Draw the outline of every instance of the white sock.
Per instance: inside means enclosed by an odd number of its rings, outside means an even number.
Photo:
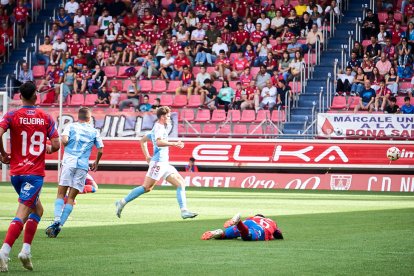
[[[23,243],[23,246],[21,251],[24,253],[29,254],[30,254],[31,250],[31,245],[27,243]]]
[[[121,204],[121,206],[125,206],[127,202],[126,202],[124,198],[123,198],[119,201]]]
[[[9,253],[10,253],[11,249],[10,245],[6,243],[3,243],[3,244],[0,250],[3,252],[6,257],[8,257]]]

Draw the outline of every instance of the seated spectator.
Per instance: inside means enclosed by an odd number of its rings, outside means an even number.
[[[386,44],[386,39],[390,36],[387,32],[385,28],[385,24],[383,23],[381,23],[379,27],[379,32],[377,36],[378,45],[379,43],[381,46],[385,46]]]
[[[294,58],[295,56],[295,52],[299,51],[301,53],[303,49],[303,44],[302,44],[298,42],[296,37],[293,37],[291,41],[291,43],[289,43],[287,47],[287,51],[289,52],[291,58]]]
[[[60,31],[61,30],[64,33],[68,31],[69,24],[73,23],[72,22],[72,18],[68,15],[63,7],[62,6],[59,10],[58,14],[56,15],[55,22],[58,26]]]
[[[115,109],[116,109],[119,103],[119,101],[121,94],[118,90],[116,86],[114,86],[111,88],[110,99],[110,108]]]
[[[257,30],[255,24],[254,25],[252,17],[248,16],[250,17],[246,18],[246,22],[244,26],[244,30],[246,30],[250,35]],[[260,28],[258,29],[261,33],[261,25]]]
[[[157,109],[161,106],[160,101],[161,103],[161,99],[160,98],[156,98],[154,101],[154,104],[151,105],[151,111],[156,114]]]
[[[97,23],[99,30],[96,31],[96,36],[98,37],[102,37],[109,26],[109,25],[113,20],[112,16],[108,14],[110,13],[109,12],[105,7],[102,12],[102,15],[99,16]]]
[[[283,4],[279,7],[280,11],[281,9],[282,17],[287,18],[285,17],[289,16],[290,11],[294,9],[294,7],[290,4],[290,0],[283,0]]]
[[[379,111],[384,111],[389,98],[391,95],[391,90],[386,87],[385,81],[383,78],[380,82],[380,86],[378,90],[376,91],[375,104],[375,111],[381,110]],[[380,105],[380,109],[379,107]]]
[[[398,22],[397,21],[395,25],[392,29],[391,34],[391,40],[393,45],[396,45],[400,43],[402,38],[405,37],[405,31],[401,28],[401,24]]]
[[[98,90],[98,94],[97,95],[98,97],[96,101],[95,100],[95,104],[108,104],[110,103],[109,98],[109,93],[107,91],[107,87],[105,86],[101,88],[103,89]]]
[[[225,105],[224,106],[225,111],[227,115],[227,113],[232,102],[235,94],[234,90],[229,86],[229,83],[226,79],[225,81],[224,79],[222,88],[219,91],[215,99],[215,107],[218,108],[220,104],[221,105]]]
[[[169,50],[167,49],[165,53],[166,55],[165,57],[161,59],[160,64],[160,68],[161,78],[165,79],[168,83],[169,81],[174,68],[174,59],[171,55],[171,50]]]
[[[221,80],[223,80],[229,76],[231,72],[229,68],[230,68],[230,61],[225,54],[224,50],[220,50],[220,52],[218,58],[216,59],[215,66],[215,71],[211,73],[211,79],[213,79],[213,80],[217,78]]]
[[[60,31],[58,26],[55,22],[52,26],[51,30],[49,32],[48,36],[50,39],[52,44],[56,42],[58,37],[62,38],[64,37],[64,33],[61,30]]]
[[[365,51],[361,43],[357,41],[355,41],[354,44],[353,49],[352,47],[351,53],[354,52],[356,53],[357,57],[357,59],[361,60],[362,59],[365,52]]]
[[[216,28],[216,24],[213,21],[212,23],[210,17],[209,17],[207,18],[206,18],[210,23],[205,35],[208,41],[209,41],[209,45],[210,47],[213,46],[214,43],[216,43],[217,39],[221,37],[221,32],[220,30]],[[225,51],[228,52],[228,49]]]
[[[376,63],[375,67],[378,68],[379,72],[379,73],[383,78],[389,72],[392,66],[391,62],[388,60],[385,53],[381,53],[380,60]]]
[[[255,78],[256,82],[255,81],[255,86],[260,90],[264,88],[266,85],[267,81],[271,79],[271,75],[267,72],[266,67],[267,66],[264,65],[260,66],[260,70]]]
[[[409,44],[412,45],[414,44],[414,23],[412,22],[408,23],[408,24],[405,36],[407,39]]]
[[[256,24],[259,23],[261,24],[261,29],[259,29],[267,35],[269,34],[269,30],[271,22],[269,18],[268,19],[265,11],[262,11],[260,14],[260,19],[259,17],[256,21]],[[256,27],[257,29],[257,26]]]
[[[277,107],[280,108],[286,107],[288,103],[286,102],[292,102],[293,99],[292,94],[291,87],[287,85],[285,80],[281,80],[278,82],[277,93]]]
[[[373,61],[370,59],[368,54],[364,54],[363,56],[363,60],[361,64],[361,67],[368,78],[371,76],[373,68],[375,67]]]
[[[308,33],[306,39],[306,43],[309,49],[314,49],[317,41],[319,38],[320,46],[322,47],[324,40],[322,32],[319,30],[317,24],[313,24],[310,31]]]
[[[276,72],[278,68],[278,64],[276,59],[274,58],[272,53],[270,52],[268,52],[266,60],[264,60],[262,64],[267,67],[266,68],[267,72],[272,75],[275,70]]]
[[[245,88],[242,92],[242,98],[243,102],[242,102],[240,107],[241,111],[245,110],[246,109],[253,109],[257,110],[259,103],[260,90],[256,87],[255,82],[256,81],[251,81],[249,86]]]
[[[357,68],[360,67],[361,67],[361,62],[358,58],[357,60],[357,54],[355,52],[351,52],[351,56],[349,62],[348,60],[347,66],[348,68],[348,66],[352,68],[353,72],[356,72]]]
[[[241,82],[237,82],[236,85],[236,90],[233,99],[232,104],[231,102],[232,109],[236,110],[240,110],[241,103],[245,100],[243,98],[242,100],[242,95],[243,91],[242,87]]]
[[[330,13],[333,13],[335,22],[336,21],[338,21],[338,19],[341,15],[341,10],[340,12],[339,6],[337,1],[334,0],[330,2],[330,5],[326,6],[325,11],[324,9],[325,16],[325,18],[328,22],[330,19]]]
[[[277,91],[276,87],[272,84],[271,80],[267,80],[266,82],[266,86],[262,89],[261,94],[260,96],[262,100],[261,100],[257,110],[256,111],[264,109],[267,106],[270,111],[274,111],[273,110],[277,103]]]
[[[272,49],[272,45],[268,43],[268,41],[267,37],[263,37],[261,41],[262,42],[257,45],[256,53],[257,51],[257,57],[255,61],[254,62],[254,66],[256,67],[260,67],[258,66],[263,65],[263,63],[267,58],[268,53],[271,53]]]
[[[289,16],[286,18],[285,16],[285,26],[286,24],[289,28],[289,31],[295,35],[295,36],[299,36],[300,34],[300,19],[297,15],[295,10],[293,9],[291,10],[290,11]]]
[[[305,12],[304,12],[303,16],[300,21],[300,30],[301,28],[300,35],[302,37],[307,37],[307,34],[311,31],[313,24],[315,24],[317,28],[317,24],[313,22],[313,21],[310,17],[309,13]],[[321,37],[322,39],[322,34]]]
[[[212,67],[213,61],[212,57],[213,55],[212,49],[209,46],[208,40],[204,40],[203,43],[204,44],[198,44],[196,47],[196,52],[197,52],[194,62],[195,60],[195,66],[200,66],[204,65],[207,60],[208,65]]]
[[[74,65],[75,71],[81,71],[84,65],[87,65],[87,61],[85,57],[83,55],[81,51],[79,51],[77,56],[74,60]]]
[[[352,69],[349,65],[346,69],[346,70],[345,74],[338,74],[337,85],[336,91],[335,95],[338,96],[338,95],[345,96],[345,94],[349,94],[351,92],[351,88],[354,80],[354,76],[352,74]]]
[[[282,43],[282,39],[279,37],[277,37],[276,40],[276,45],[275,43],[272,47],[272,52],[275,58],[279,60],[282,58],[283,52],[287,50],[287,46],[286,45]]]
[[[393,65],[395,64],[396,66],[395,58],[396,60],[396,54],[395,47],[396,46],[392,45],[391,40],[390,38],[386,38],[385,42],[385,46],[383,46],[382,52],[384,52],[385,53],[387,57]]]
[[[379,71],[377,67],[374,67],[372,73],[369,78],[371,87],[375,90],[378,90],[380,82],[383,78],[379,73]]]
[[[189,70],[189,68],[186,64],[184,67],[183,65],[183,71],[182,75],[180,79],[181,81],[181,85],[176,90],[176,95],[180,95],[182,91],[183,92],[187,94],[187,100],[189,100],[192,93],[192,91],[194,87],[193,75],[192,74]]]
[[[71,0],[67,2],[64,7],[66,13],[70,16],[74,17],[76,12],[79,8],[79,3],[74,0]]]
[[[82,14],[82,10],[81,9],[77,9],[76,11],[76,15],[74,17],[73,23],[74,27],[74,31],[80,36],[83,36],[86,32],[87,25],[86,23],[86,19],[85,15]]]
[[[413,106],[410,102],[410,97],[406,96],[405,98],[404,96],[404,104],[401,108],[401,110],[400,108],[402,114],[414,114],[414,104]]]
[[[199,90],[205,85],[205,82],[208,78],[210,81],[211,77],[210,74],[206,72],[206,68],[205,66],[201,66],[200,68],[200,72],[196,75],[195,85],[194,94],[197,95],[199,94]]]
[[[363,90],[359,93],[359,102],[356,106],[355,104],[354,113],[357,113],[360,109],[362,110],[366,110],[371,113],[373,111],[374,107],[374,103],[376,95],[376,94],[375,90],[371,87],[371,84],[369,80],[365,80],[364,82],[364,86]]]
[[[244,56],[247,60],[250,65],[251,65],[256,58],[256,54],[254,50],[252,45],[251,44],[247,44],[246,47],[246,51],[244,52]]]
[[[50,64],[52,65],[56,65],[60,63],[60,60],[64,54],[67,50],[67,46],[65,42],[63,42],[63,38],[59,36],[55,38],[57,41],[53,43],[52,50],[50,58]]]
[[[148,95],[144,95],[143,99],[143,103],[139,105],[139,111],[142,112],[150,112],[152,110],[152,106],[149,102],[149,97]]]
[[[135,39],[133,36],[131,39],[127,44],[123,52],[122,57],[122,64],[127,65],[129,65],[133,64],[133,60],[135,60],[136,56],[136,52],[138,52],[138,45],[136,45]]]
[[[76,76],[76,80],[74,83],[74,93],[85,93],[88,87],[88,83],[89,81],[92,77],[92,72],[88,69],[87,65],[83,65],[82,68],[82,70],[78,72]]]
[[[123,42],[123,37],[118,35],[116,41],[112,44],[111,49],[111,56],[113,60],[113,62],[110,62],[114,65],[118,65],[121,60],[122,62],[123,54],[127,46],[127,44]]]
[[[366,79],[367,81],[367,77],[361,67],[358,67],[357,70],[356,74],[354,78],[353,83],[351,87],[351,96],[354,96],[360,93],[364,88],[364,84]]]
[[[250,34],[246,31],[244,30],[244,26],[242,22],[238,23],[238,29],[237,31],[233,33],[233,44],[231,47],[231,52],[233,53],[241,51],[244,52],[246,48],[247,43],[248,43],[250,38]],[[225,43],[227,43],[225,39]]]
[[[256,23],[256,25],[255,30],[254,30],[248,33],[250,33],[250,43],[256,48],[259,43],[261,42],[262,38],[266,36],[266,33],[261,30],[261,23]],[[245,28],[246,30],[246,25]]]
[[[14,86],[19,86],[29,81],[32,82],[34,81],[33,73],[31,69],[29,67],[26,61],[21,64],[21,68],[19,71],[18,77],[16,82]]]
[[[291,61],[289,53],[286,51],[284,51],[283,54],[282,58],[279,62],[279,66],[278,68],[279,74],[284,78],[282,79],[287,80],[287,78],[289,75],[290,67],[290,63]]]
[[[295,58],[290,62],[289,67],[290,67],[289,76],[288,76],[286,81],[289,82],[294,80],[295,79],[300,80],[301,78],[301,72],[305,65],[303,58],[303,57],[300,51],[296,51],[295,54]]]
[[[76,78],[76,74],[74,71],[74,67],[71,65],[69,65],[67,69],[67,71],[64,76],[63,85],[63,100],[65,101],[67,97],[67,96],[71,95],[73,90],[74,90],[74,85]]]
[[[400,112],[400,108],[399,107],[396,103],[396,97],[392,96],[390,96],[387,107],[385,108],[384,113],[395,114]]]
[[[250,67],[246,67],[244,70],[244,71],[240,76],[239,81],[240,81],[242,86],[245,87],[249,86],[250,82],[254,79],[254,75],[253,77],[250,72]]]
[[[379,28],[379,22],[378,17],[376,14],[375,15],[371,9],[367,9],[366,12],[366,16],[362,23],[361,31],[363,40],[368,39],[377,33]]]
[[[51,69],[46,73],[46,77],[38,87],[38,92],[43,92],[44,88],[46,88],[45,92],[47,93],[43,100],[43,103],[53,103],[56,101],[60,91],[60,84],[63,82],[64,72],[61,70],[55,65],[51,65]]]
[[[298,16],[303,16],[306,11],[307,7],[307,6],[304,2],[304,0],[299,0],[297,5],[294,7],[296,12]]]
[[[135,76],[131,76],[130,79],[131,82],[127,89],[127,99],[124,100],[119,103],[119,111],[123,111],[123,109],[130,106],[131,104],[135,111],[136,111],[140,110],[139,95],[141,91],[141,87],[140,86],[137,82],[137,80]],[[144,97],[144,101],[145,103],[145,98],[146,96],[148,100],[148,97],[146,94]]]
[[[142,75],[145,74],[147,79],[151,79],[153,75],[154,76],[158,76],[160,74],[158,68],[159,70],[159,63],[157,59],[155,58],[151,52],[149,52],[146,58],[143,60],[142,65],[136,75],[136,77],[142,79]]]
[[[217,56],[219,56],[220,50],[224,50],[225,54],[226,55],[227,55],[229,51],[228,46],[226,43],[224,43],[222,38],[221,37],[217,37],[216,41],[217,42],[212,45],[212,62],[214,63]]]
[[[190,40],[196,44],[203,44],[205,39],[205,36],[206,34],[204,29],[202,29],[202,25],[201,22],[198,22],[195,29],[191,32],[191,38]]]
[[[396,49],[398,64],[399,67],[405,67],[412,62],[411,58],[412,50],[412,46],[408,44],[407,37],[406,39],[405,37],[401,39],[401,44],[399,44],[396,48]]]
[[[108,27],[109,28],[106,28],[103,35],[105,43],[110,44],[114,43],[116,41],[118,34],[118,33],[115,29],[115,25],[113,22],[109,22]],[[121,39],[122,41],[122,38]]]
[[[190,62],[189,58],[186,55],[184,51],[185,50],[179,50],[178,55],[175,59],[174,62],[174,67],[171,77],[172,80],[181,79],[183,72],[183,67],[185,66],[189,67],[191,63]]]
[[[370,41],[371,39],[371,44],[367,46],[365,53],[368,53],[371,59],[372,59],[375,63],[380,56],[381,54],[381,44],[380,46],[377,42],[376,36],[371,36]]]
[[[184,25],[179,25],[178,28],[178,30],[175,35],[177,43],[180,47],[184,47],[189,45],[190,41],[190,35],[189,31],[187,31]],[[178,53],[178,48],[177,51]],[[177,47],[176,45],[175,47]],[[174,36],[173,37],[174,39]]]
[[[199,91],[201,95],[201,101],[202,105],[207,105],[207,107],[211,110],[215,109],[215,103],[217,95],[217,89],[212,85],[212,81],[210,79],[206,79],[204,82],[204,85]]]
[[[391,67],[389,72],[386,76],[385,79],[387,88],[390,89],[393,95],[397,95],[398,91],[398,88],[399,78],[396,71],[394,67]]]

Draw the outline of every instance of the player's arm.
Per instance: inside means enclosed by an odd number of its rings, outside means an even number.
[[[46,148],[46,153],[51,154],[59,150],[60,148],[60,143],[59,138],[52,138],[51,140],[50,138],[51,144],[52,145],[48,145]]]
[[[144,135],[140,140],[140,142],[141,148],[147,162],[148,164],[151,160],[151,156],[150,156],[147,143],[150,139],[149,135]]]
[[[159,147],[164,147],[173,146],[177,147],[181,149],[184,147],[184,143],[180,141],[175,142],[171,142],[164,140],[160,138],[158,138],[156,142],[156,145]]]
[[[3,136],[6,131],[1,127],[0,128],[0,146],[1,162],[7,164],[11,163],[10,162],[10,155],[5,151],[3,143]]]
[[[61,137],[61,141],[64,146],[66,146],[69,142],[69,136],[67,135],[62,135]]]
[[[97,148],[97,155],[95,160],[93,164],[92,162],[90,169],[93,171],[97,171],[98,169],[99,162],[103,154],[103,147],[99,147],[101,148]]]

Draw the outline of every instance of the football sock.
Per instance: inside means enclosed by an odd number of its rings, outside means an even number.
[[[23,223],[19,218],[15,217],[10,224],[4,242],[10,246],[10,248],[12,247],[14,243],[20,235],[22,231],[23,227]],[[6,252],[5,252],[5,253],[9,254]]]
[[[249,230],[247,226],[241,221],[239,221],[236,226],[239,231],[242,238],[247,238],[249,235]]]
[[[32,213],[33,214],[30,214],[27,221],[25,225],[25,228],[23,240],[24,244],[23,245],[23,251],[27,253],[30,253],[30,246],[37,230],[38,224],[39,223],[41,218],[36,214]]]
[[[71,213],[73,209],[73,205],[67,204],[66,204],[63,210],[60,220],[60,225],[63,226]]]
[[[141,195],[145,193],[145,188],[143,186],[139,186],[131,190],[131,191],[124,199],[125,202],[124,203],[121,199],[121,203],[124,205],[129,202],[133,200]]]
[[[11,250],[11,249],[10,245],[6,243],[4,243],[1,248],[0,251],[2,251],[4,253],[7,258],[9,254]]]
[[[187,210],[187,202],[186,197],[185,188],[179,187],[176,190],[176,195],[179,206],[182,211],[185,210]]]
[[[55,201],[55,205],[54,214],[55,218],[54,221],[56,222],[60,222],[62,213],[62,211],[64,204],[64,199],[58,198]]]

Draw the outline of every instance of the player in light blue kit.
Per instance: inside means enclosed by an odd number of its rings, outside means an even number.
[[[96,172],[98,165],[103,152],[103,143],[99,133],[90,123],[91,115],[89,108],[81,108],[78,113],[78,122],[69,124],[64,130],[62,134],[62,142],[65,148],[62,164],[62,170],[55,205],[54,214],[55,216],[54,223],[46,229],[46,235],[51,238],[56,238],[72,211],[75,199],[79,192],[83,192],[85,184],[85,180],[89,169]],[[89,160],[92,148],[95,145],[98,150],[96,158],[93,164],[89,168]],[[66,204],[64,202],[64,198],[67,193],[68,188],[70,188]]]
[[[192,212],[187,209],[185,189],[185,184],[184,180],[174,167],[169,164],[169,147],[174,146],[181,149],[184,147],[184,143],[180,141],[176,142],[169,142],[166,126],[170,121],[170,111],[169,107],[164,106],[157,109],[157,116],[158,120],[155,124],[151,132],[143,137],[140,142],[142,150],[145,156],[146,160],[149,164],[149,168],[144,181],[143,185],[135,188],[124,198],[116,202],[116,215],[120,218],[122,210],[126,204],[145,193],[150,192],[158,181],[162,178],[177,187],[176,194],[177,199],[181,212],[181,217],[184,219],[197,217],[197,213]],[[154,152],[152,158],[149,153],[147,143],[149,140],[153,143]]]

